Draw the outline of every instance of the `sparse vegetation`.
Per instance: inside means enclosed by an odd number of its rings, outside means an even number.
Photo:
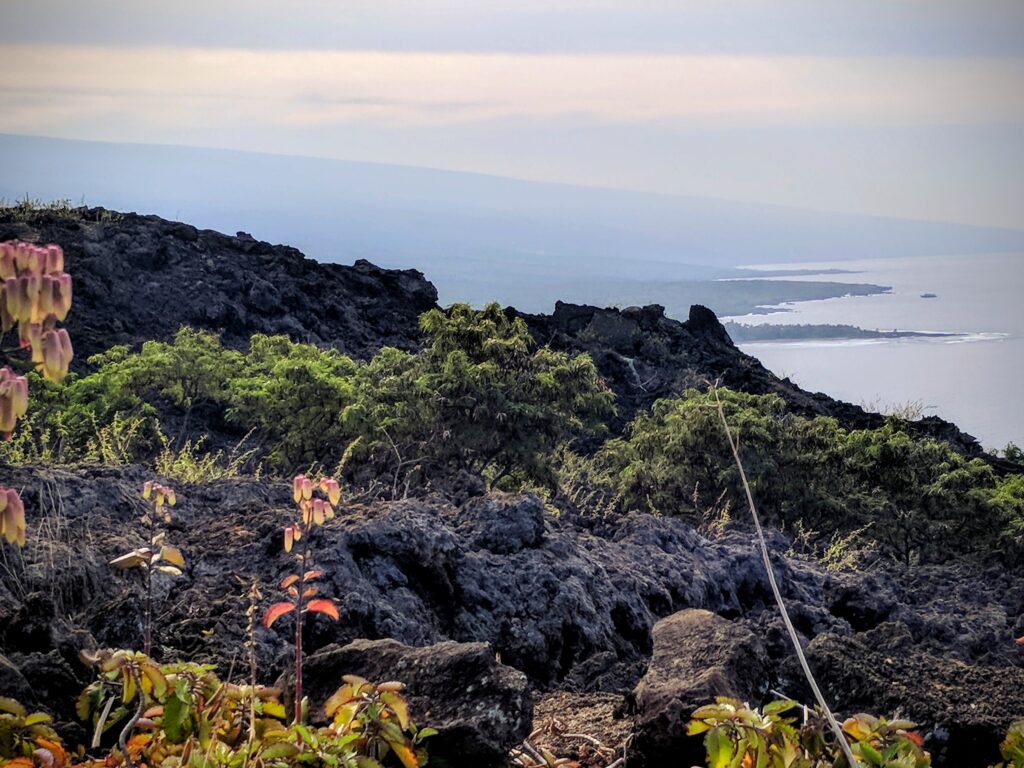
[[[153,481],[146,481],[141,495],[149,504],[141,519],[147,530],[147,544],[112,560],[110,564],[117,569],[142,569],[145,580],[144,639],[143,653],[149,657],[152,652],[153,601],[153,573],[161,573],[175,577],[181,576],[186,563],[180,550],[166,542],[166,532],[159,529],[161,525],[165,526],[171,523],[170,507],[176,505],[176,495],[173,490]]]
[[[340,485],[332,478],[322,478],[315,488],[310,478],[300,475],[293,479],[293,498],[299,509],[298,521],[283,528],[284,547],[285,553],[291,553],[297,542],[299,547],[295,554],[295,572],[284,578],[280,586],[287,596],[287,600],[273,604],[264,615],[263,625],[268,629],[281,617],[292,613],[294,620],[294,689],[293,710],[295,723],[305,723],[307,704],[303,696],[303,627],[305,614],[318,613],[338,621],[339,611],[333,599],[316,597],[320,589],[313,584],[324,572],[313,569],[313,555],[312,536],[315,529],[334,517],[334,509],[341,499]],[[318,491],[326,498],[314,497],[314,490]]]
[[[848,759],[830,735],[823,718],[812,712],[801,725],[791,713],[799,705],[789,700],[775,701],[765,705],[762,710],[751,709],[741,702],[720,696],[716,702],[696,710],[688,729],[690,735],[704,734],[709,768],[747,765],[768,768],[830,768],[849,765]],[[914,732],[915,724],[904,720],[891,721],[859,713],[841,724],[844,743],[858,766],[865,768],[928,768],[931,764],[930,756],[921,747],[923,740]]]

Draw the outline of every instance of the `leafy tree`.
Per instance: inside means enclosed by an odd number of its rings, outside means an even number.
[[[522,319],[509,316],[495,303],[479,311],[458,303],[445,313],[435,309],[423,315],[420,322],[429,344],[405,373],[407,401],[395,404],[408,418],[395,421],[396,440],[407,440],[413,434],[435,469],[446,472],[461,470],[486,475],[492,485],[530,481],[554,485],[555,476],[551,457],[557,445],[580,434],[603,432],[603,420],[614,412],[614,396],[603,383],[592,360],[586,354],[574,357],[543,347],[537,349]]]
[[[252,336],[249,349],[227,382],[228,398],[227,418],[230,422],[246,430],[254,428],[276,444],[269,457],[271,462],[286,468],[308,467],[315,463],[339,458],[350,438],[340,417],[345,408],[354,402],[359,365],[335,350],[322,350],[311,344],[297,344],[282,336]]]

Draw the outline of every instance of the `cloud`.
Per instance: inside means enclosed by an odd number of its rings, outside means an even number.
[[[0,26],[0,41],[15,42],[263,48],[286,49],[584,53],[698,53],[823,55],[1024,55],[1024,5],[1017,0],[886,0],[880,3],[845,0],[478,0],[343,0],[177,0],[171,4],[128,0],[3,0],[4,24]]]
[[[891,125],[1024,122],[1024,102],[1018,85],[1024,81],[1024,59],[803,57],[417,53],[338,51],[263,51],[211,48],[56,46],[1,45],[0,93],[6,106],[0,114],[0,132],[48,133],[80,117],[109,122],[113,135],[119,125],[223,125],[339,126],[349,123],[378,123],[390,126],[442,125],[516,118],[544,119],[571,116],[595,121],[628,124],[664,122],[723,128],[761,124],[863,123]]]

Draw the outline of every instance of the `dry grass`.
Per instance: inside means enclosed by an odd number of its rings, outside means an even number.
[[[39,490],[40,508],[28,521],[28,545],[23,549],[0,547],[0,572],[4,582],[21,602],[33,594],[43,594],[52,602],[57,616],[70,616],[82,608],[87,597],[98,590],[97,575],[102,572],[102,564],[96,560],[97,549],[94,535],[86,519],[71,520],[66,513],[64,499],[56,482],[42,481]]]

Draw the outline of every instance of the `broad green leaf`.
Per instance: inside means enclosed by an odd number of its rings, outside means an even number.
[[[299,749],[296,745],[289,743],[281,742],[272,745],[263,750],[259,753],[261,758],[266,760],[286,758],[292,758],[299,754]]]
[[[164,707],[162,726],[169,742],[176,744],[181,744],[187,739],[190,733],[190,708],[189,703],[177,689],[174,694],[167,698]]]
[[[708,732],[705,738],[705,746],[707,751],[708,763],[707,768],[728,768],[735,755],[735,746],[724,729],[717,728]]]
[[[28,711],[17,701],[12,698],[0,697],[0,712],[6,712],[14,715],[17,717],[24,718]]]

